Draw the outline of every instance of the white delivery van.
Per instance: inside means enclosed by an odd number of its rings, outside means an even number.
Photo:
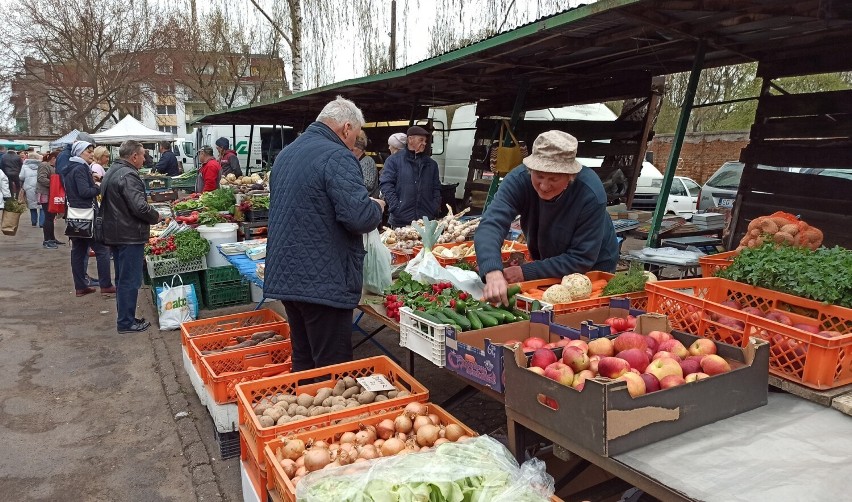
[[[193,137],[195,141],[195,151],[202,146],[211,146],[216,154],[215,141],[222,136],[228,139],[230,148],[236,152],[244,174],[255,173],[271,166],[280,150],[295,139],[296,135],[292,127],[288,126],[255,125],[251,142],[251,154],[249,158],[249,136],[251,132],[251,125],[205,125],[196,129]]]

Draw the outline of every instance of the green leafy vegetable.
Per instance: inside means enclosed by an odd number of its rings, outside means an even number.
[[[207,254],[210,249],[210,245],[209,241],[202,237],[198,231],[193,230],[178,233],[174,236],[176,247],[175,254],[179,261],[193,261]]]
[[[778,246],[768,243],[756,248],[746,248],[735,258],[730,266],[717,272],[717,276],[723,278],[843,307],[852,308],[852,251],[839,247],[829,248],[821,247],[814,251],[804,248],[792,246]]]
[[[204,207],[203,203],[199,200],[195,199],[191,199],[179,202],[174,205],[174,211],[196,210]]]
[[[645,284],[648,277],[643,270],[641,264],[632,262],[627,272],[616,273],[614,277],[610,280],[604,288],[602,294],[606,296],[630,293],[644,290]]]
[[[214,225],[226,221],[226,219],[216,211],[206,211],[199,214],[198,220],[198,224],[201,225],[213,226]]]
[[[26,211],[27,207],[26,205],[19,202],[15,199],[8,199],[5,203],[4,210],[9,212],[16,213],[22,213]]]
[[[200,197],[201,203],[212,210],[221,211],[227,211],[231,209],[237,201],[232,190],[228,188],[221,188],[212,191],[203,193]]]

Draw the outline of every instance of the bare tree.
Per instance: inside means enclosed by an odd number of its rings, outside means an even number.
[[[19,0],[7,7],[19,13],[26,23],[7,23],[7,39],[13,42],[4,45],[0,66],[4,80],[12,86],[12,102],[22,99],[31,104],[38,103],[39,120],[51,134],[73,127],[84,130],[97,130],[127,103],[149,100],[148,76],[140,64],[138,55],[158,51],[162,46],[161,40],[165,39],[150,22],[157,17],[158,7],[148,0],[135,0],[132,10],[120,0],[80,0],[74,3],[61,0]]]

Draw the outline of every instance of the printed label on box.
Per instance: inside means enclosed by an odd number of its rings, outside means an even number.
[[[382,375],[374,375],[372,376],[355,378],[357,381],[365,390],[375,392],[394,390],[397,389]]]

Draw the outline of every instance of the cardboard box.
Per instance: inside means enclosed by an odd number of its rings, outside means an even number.
[[[553,316],[552,323],[566,327],[574,331],[584,339],[590,340],[619,333],[603,322],[608,318],[615,317],[626,319],[630,315],[637,317],[645,313],[644,311],[630,308],[630,299],[614,298],[610,300],[610,306]]]
[[[769,344],[756,338],[745,349],[717,342],[717,353],[732,363],[730,372],[695,382],[633,398],[628,393],[626,383],[599,377],[586,381],[583,391],[568,387],[527,370],[527,357],[523,352],[504,347],[505,406],[514,413],[543,427],[546,438],[569,449],[575,444],[603,456],[613,456],[765,405],[767,401]],[[670,331],[667,317],[657,314],[645,314],[638,319],[636,331],[645,334],[655,330]],[[700,337],[674,331],[672,335],[687,346]]]
[[[512,339],[522,341],[534,335],[553,343],[562,338],[579,339],[579,332],[562,326],[550,324],[550,312],[532,312],[530,321],[517,322],[479,330],[458,333],[451,328],[447,329],[445,338],[446,350],[446,368],[473,382],[502,393],[505,383],[502,344]]]

